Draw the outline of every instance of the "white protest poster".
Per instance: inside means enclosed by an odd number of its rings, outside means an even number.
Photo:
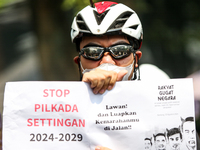
[[[115,86],[111,91],[107,91],[103,94],[94,95],[88,84],[81,82],[7,82],[5,90],[3,121],[3,150],[10,150],[16,149],[23,150],[52,150],[56,149],[63,150],[72,150],[77,149],[90,150],[94,150],[96,146],[101,145],[114,150],[130,150],[134,149],[136,150],[149,149],[153,150],[162,149],[180,148],[182,150],[186,150],[190,147],[196,150],[196,137],[194,111],[194,100],[192,79],[173,79],[169,80],[148,82],[138,81],[129,81],[117,82]],[[174,139],[178,139],[176,143],[170,141]]]
[[[5,123],[3,124],[4,128],[3,134],[4,142],[3,148],[7,150],[11,150],[15,149],[22,150],[42,150],[46,149],[50,150],[57,149],[63,150],[69,147],[72,149],[77,149],[77,145],[83,149],[88,149],[89,144],[87,138],[86,134],[87,132],[86,128],[87,122],[88,106],[83,99],[84,94],[85,99],[89,100],[89,95],[83,93],[88,93],[87,90],[88,88],[82,84],[83,89],[79,88],[80,84],[76,83],[60,82],[52,83],[54,82],[15,82],[11,83],[6,83],[4,107],[4,114],[3,118]]]

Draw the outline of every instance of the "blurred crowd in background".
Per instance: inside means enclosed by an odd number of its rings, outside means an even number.
[[[79,80],[79,75],[77,67],[73,62],[73,57],[77,54],[74,46],[71,42],[70,36],[71,24],[73,17],[78,10],[89,4],[89,0],[1,0],[0,3],[0,112],[3,113],[3,96],[5,83],[9,81],[33,81],[37,80],[54,81],[75,81]],[[136,11],[140,18],[144,29],[144,39],[142,49],[143,55],[140,64],[147,63],[152,64],[163,70],[171,78],[193,78],[194,86],[195,108],[197,130],[200,134],[200,49],[200,16],[200,0],[161,0],[123,0],[124,4],[129,6]],[[117,0],[115,2],[122,2]]]

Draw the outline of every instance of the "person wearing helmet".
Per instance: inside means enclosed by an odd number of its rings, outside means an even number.
[[[76,47],[79,54],[78,56],[74,57],[74,62],[78,65],[80,74],[80,79],[81,81],[89,83],[92,89],[94,94],[102,94],[107,90],[111,90],[114,86],[117,81],[128,80],[140,80],[139,69],[139,60],[143,54],[140,50],[142,44],[143,36],[143,32],[142,25],[138,16],[135,11],[123,4],[109,1],[104,1],[93,4],[92,0],[90,0],[92,6],[87,6],[77,13],[73,21],[71,28],[71,38],[72,42],[76,44]],[[109,150],[109,148],[98,146],[94,150]]]
[[[87,6],[78,13],[74,19],[72,24],[71,37],[72,41],[77,44],[76,45],[79,55],[74,58],[75,63],[77,63],[79,67],[80,75],[82,81],[90,83],[92,89],[95,94],[99,93],[102,94],[107,90],[111,90],[117,81],[126,80],[133,80],[137,79],[136,71],[138,67],[138,62],[142,55],[142,52],[139,50],[142,44],[143,34],[142,26],[138,16],[135,11],[128,7],[123,4],[119,4],[115,2],[103,1],[104,2],[91,3],[91,6]]]

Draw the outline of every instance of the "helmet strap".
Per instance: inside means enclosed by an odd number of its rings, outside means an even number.
[[[130,80],[136,80],[136,79],[140,80],[140,74],[139,65],[139,61],[138,57],[135,53],[134,51],[134,60],[136,56],[137,58],[138,67],[135,67],[134,65],[134,72],[133,70],[134,77]],[[138,75],[137,77],[137,73],[138,71]]]
[[[79,62],[78,63],[79,73],[80,77],[80,81],[82,81],[82,77],[83,77],[81,70],[80,61],[80,54],[78,60]]]
[[[77,52],[80,52],[80,43],[82,38],[78,38],[80,39],[77,39],[76,43],[74,44],[76,44],[76,48]]]
[[[139,58],[138,60],[138,68],[137,66],[138,74],[138,80],[142,80],[140,79],[140,75],[139,62]]]

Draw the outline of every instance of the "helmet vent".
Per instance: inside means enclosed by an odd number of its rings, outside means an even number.
[[[117,4],[113,4],[109,7],[112,7],[116,5]]]
[[[110,30],[113,29],[121,28],[133,13],[134,12],[126,12],[122,14],[115,20],[114,24],[111,25]]]
[[[136,30],[138,26],[138,25],[133,25],[135,26],[128,27],[133,29]]]
[[[94,11],[93,10],[94,14],[94,15],[96,19],[98,25],[100,25],[102,21],[108,12],[110,10],[106,10],[106,11],[100,14],[98,12]]]
[[[80,14],[79,14],[76,19],[77,24],[80,29],[83,30],[89,31],[89,30],[86,24],[85,23],[85,22]]]

